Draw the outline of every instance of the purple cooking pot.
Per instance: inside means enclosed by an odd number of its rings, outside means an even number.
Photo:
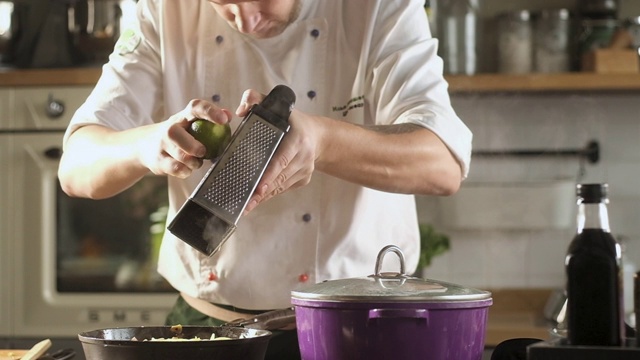
[[[491,293],[448,283],[422,279],[406,275],[404,269],[404,256],[398,246],[390,245],[382,249],[378,256],[374,274],[367,277],[327,281],[309,286],[292,292],[292,303],[295,307],[295,315],[301,355],[304,360],[369,360],[373,359],[434,360],[480,360],[483,354],[486,328],[489,307],[492,303]],[[400,259],[401,273],[380,273],[382,261],[387,252],[395,252]]]

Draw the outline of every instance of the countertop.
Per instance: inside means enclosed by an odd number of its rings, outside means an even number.
[[[20,69],[6,68],[0,69],[0,86],[78,86],[95,85],[100,76],[102,71],[101,67],[82,67],[80,68],[39,69]]]
[[[489,318],[487,326],[486,343],[486,347],[493,347],[505,340],[515,338],[535,338],[546,340],[550,338],[549,330],[551,329],[551,325],[544,319],[543,312],[547,300],[553,291],[553,289],[487,289],[492,292],[493,304],[489,310]]]

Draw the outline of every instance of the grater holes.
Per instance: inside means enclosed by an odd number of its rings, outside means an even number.
[[[241,140],[230,156],[226,165],[214,178],[211,186],[204,195],[205,198],[231,214],[235,214],[242,209],[243,204],[248,198],[256,177],[266,164],[270,144],[277,135],[275,131],[261,122],[254,122],[245,137]]]

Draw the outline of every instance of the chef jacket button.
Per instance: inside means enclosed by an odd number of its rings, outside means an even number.
[[[302,216],[302,220],[305,222],[310,222],[312,218],[311,214],[307,213]]]
[[[311,90],[307,92],[307,94],[308,98],[312,100],[313,99],[317,96],[317,93],[315,91]]]
[[[309,275],[305,273],[301,274],[300,274],[298,279],[300,283],[301,282],[307,282],[309,279]]]
[[[218,276],[213,272],[211,272],[213,271],[209,272],[208,279],[210,281],[216,281],[218,280]]]
[[[318,29],[314,29],[310,31],[310,35],[315,38],[316,38],[320,35],[320,31]]]
[[[217,35],[215,40],[217,44],[221,44],[224,40],[223,36],[219,35]]]
[[[222,97],[218,94],[215,94],[211,96],[211,100],[214,102],[220,102],[221,98]]]

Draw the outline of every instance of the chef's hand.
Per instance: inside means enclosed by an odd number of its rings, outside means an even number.
[[[157,175],[168,175],[183,178],[190,176],[193,171],[201,167],[203,163],[202,159],[206,152],[205,146],[191,135],[188,131],[192,119],[199,118],[221,124],[227,124],[233,116],[229,110],[220,108],[212,103],[205,100],[196,99],[191,101],[186,108],[160,123],[152,125],[153,129],[147,140],[143,142],[142,147],[139,152],[141,156],[141,162],[152,172]]]
[[[310,182],[314,169],[318,142],[315,136],[313,118],[309,115],[294,109],[289,117],[290,128],[271,160],[245,209],[245,213],[251,212],[259,203],[264,202],[271,198],[288,190],[297,188],[306,185]],[[236,111],[236,115],[243,117],[247,114],[251,106],[262,101],[266,96],[253,90],[246,90],[243,95],[240,105]]]

